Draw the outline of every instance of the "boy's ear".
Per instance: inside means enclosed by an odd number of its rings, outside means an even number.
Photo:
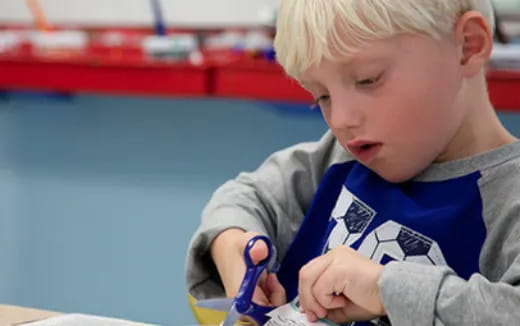
[[[468,77],[472,77],[480,73],[487,63],[491,54],[493,41],[492,33],[486,20],[480,12],[474,11],[469,11],[461,16],[455,26],[455,39],[460,49],[460,63],[463,74]]]

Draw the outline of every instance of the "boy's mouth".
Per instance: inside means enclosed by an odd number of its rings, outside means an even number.
[[[381,148],[382,144],[378,143],[362,141],[352,141],[347,144],[348,149],[355,158],[364,163],[369,163],[378,153]]]

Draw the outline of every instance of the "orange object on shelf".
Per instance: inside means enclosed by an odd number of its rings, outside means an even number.
[[[47,32],[52,30],[52,28],[47,21],[42,9],[40,5],[37,0],[26,0],[27,5],[33,16],[37,27],[40,31],[45,31]]]

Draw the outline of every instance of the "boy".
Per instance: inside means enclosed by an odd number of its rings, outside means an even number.
[[[275,244],[281,266],[277,277],[271,274],[259,282],[254,297],[256,302],[278,306],[299,296],[301,309],[311,321],[324,317],[336,322],[356,321],[356,325],[513,325],[520,320],[520,174],[520,144],[499,122],[488,98],[485,79],[485,68],[492,46],[493,13],[489,0],[282,0],[275,43],[278,59],[289,75],[299,81],[315,98],[331,130],[318,142],[297,145],[274,154],[255,172],[241,174],[218,189],[203,213],[202,224],[192,240],[187,263],[188,290],[197,298],[236,294],[244,272],[243,264],[237,269],[245,244],[256,232],[268,235]],[[265,257],[266,247],[257,246],[254,253],[255,260]]]

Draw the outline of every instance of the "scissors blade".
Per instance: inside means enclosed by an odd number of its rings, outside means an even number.
[[[195,304],[198,307],[214,310],[221,311],[230,311],[233,305],[233,299],[229,298],[214,298],[212,299],[206,299],[197,301]]]
[[[229,311],[222,325],[223,326],[234,326],[239,319],[240,318],[240,314],[236,309],[235,305],[233,303],[233,305]]]

